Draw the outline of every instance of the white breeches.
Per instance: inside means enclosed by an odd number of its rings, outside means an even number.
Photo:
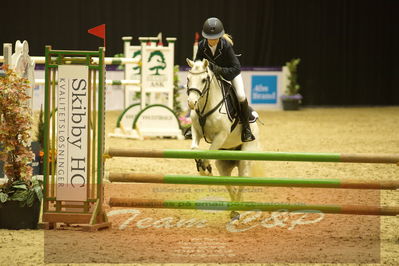
[[[242,102],[246,100],[245,90],[244,87],[243,80],[241,74],[239,74],[232,80],[232,84],[236,92],[237,96],[239,102]]]

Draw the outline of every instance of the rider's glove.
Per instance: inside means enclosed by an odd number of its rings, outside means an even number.
[[[210,68],[212,71],[216,76],[220,76],[222,73],[222,68],[219,66],[211,62],[210,63]]]

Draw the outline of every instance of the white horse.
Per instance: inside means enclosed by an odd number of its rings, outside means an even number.
[[[211,144],[209,150],[233,150],[252,151],[259,150],[258,139],[259,141],[259,129],[257,123],[250,123],[251,130],[256,139],[250,142],[241,142],[241,135],[242,127],[240,123],[236,123],[235,129],[231,130],[234,122],[229,119],[226,110],[226,97],[222,90],[216,77],[210,69],[208,60],[196,61],[186,60],[191,69],[188,74],[187,81],[188,104],[191,110],[191,115],[192,124],[191,128],[192,134],[192,140],[191,149],[198,149],[200,141],[203,138]],[[243,176],[248,177],[250,174],[250,161],[241,160],[237,161],[225,160],[216,160],[215,164],[221,176],[230,176],[234,167],[238,167],[238,176]],[[197,164],[197,168],[201,175],[212,175],[212,170],[209,160],[196,160]],[[227,186],[228,191],[232,201],[241,201],[244,187],[240,186],[239,187]],[[231,212],[230,217],[234,220],[239,219],[239,212]]]

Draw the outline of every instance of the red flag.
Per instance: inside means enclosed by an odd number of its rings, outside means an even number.
[[[198,32],[195,32],[195,43],[198,43],[200,36]]]
[[[104,24],[101,25],[97,26],[88,30],[88,34],[89,33],[96,36],[101,38],[104,39],[104,49],[106,45],[106,25]]]

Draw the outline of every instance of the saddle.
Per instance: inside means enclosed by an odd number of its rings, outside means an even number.
[[[225,97],[225,104],[226,110],[229,120],[233,122],[233,123],[231,130],[232,132],[238,123],[242,123],[239,113],[240,112],[240,108],[236,93],[231,83],[223,79],[218,78],[218,81],[222,90],[223,97]],[[249,105],[249,110],[248,119],[249,123],[255,123],[258,118],[258,116],[255,110],[250,106]]]
[[[206,122],[207,117],[212,113],[218,109],[221,114],[222,112],[223,103],[225,105],[225,109],[229,120],[233,123],[231,127],[231,132],[234,130],[238,123],[242,123],[240,116],[240,106],[237,98],[236,93],[231,83],[217,76],[217,80],[222,91],[223,98],[221,102],[212,110],[204,114],[200,114],[198,110],[196,110],[198,115],[199,123],[203,129]],[[248,116],[248,122],[252,123],[256,122],[259,116],[254,109],[250,106],[248,106],[249,111]],[[191,139],[192,135],[191,128],[187,128],[184,133],[185,139]],[[210,143],[206,138],[205,139],[206,142]]]

